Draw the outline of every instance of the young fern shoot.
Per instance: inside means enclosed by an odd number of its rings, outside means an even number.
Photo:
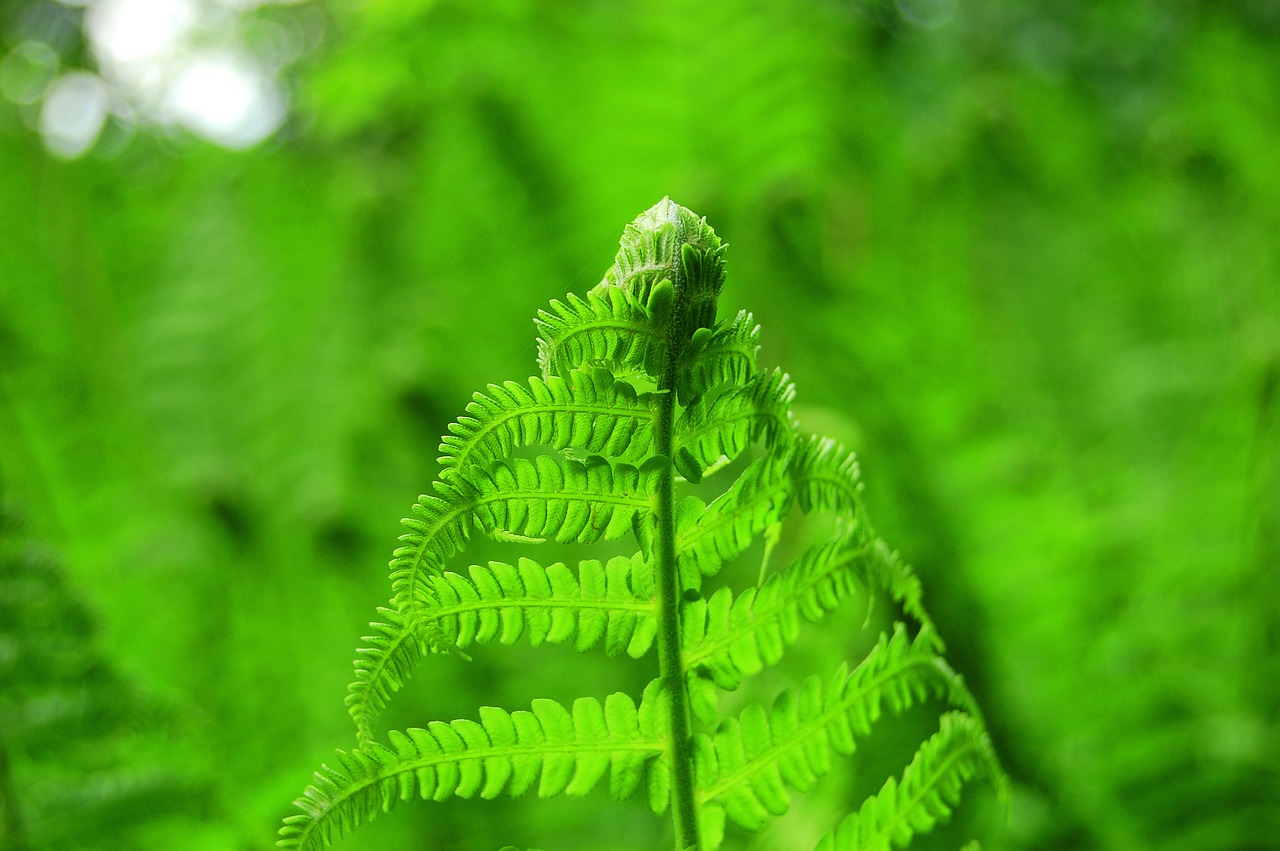
[[[419,497],[391,563],[392,597],[360,652],[347,703],[356,727],[356,746],[320,769],[280,831],[279,848],[316,851],[402,799],[583,795],[604,782],[617,800],[642,794],[655,815],[670,809],[677,851],[714,851],[723,844],[727,821],[751,831],[787,811],[792,793],[805,793],[884,715],[936,698],[950,706],[908,766],[820,839],[820,851],[901,847],[951,813],[964,783],[983,776],[1001,790],[1005,781],[972,695],[943,659],[944,645],[927,613],[916,576],[873,532],[864,513],[856,459],[830,439],[802,437],[791,415],[794,387],[785,373],[757,368],[757,328],[748,312],[716,322],[717,298],[725,278],[724,246],[705,220],[665,198],[625,227],[615,264],[588,294],[554,302],[537,316],[539,376],[478,392],[440,445],[443,469],[430,494]],[[570,707],[544,698],[514,712],[484,705],[471,717],[377,737],[377,715],[420,660],[489,643],[511,645],[521,638],[640,658],[657,654],[657,674],[639,696],[580,697]],[[779,666],[806,624],[818,624],[860,590],[893,598],[903,615],[857,664],[794,679],[773,699],[724,716],[718,697],[769,666]],[[726,565],[763,535],[768,548],[791,513],[835,515],[835,530],[739,593],[716,579]],[[566,565],[527,558],[454,570],[476,535],[504,541],[592,544],[631,537],[635,554]],[[757,445],[756,458],[709,503],[678,491],[712,478]]]

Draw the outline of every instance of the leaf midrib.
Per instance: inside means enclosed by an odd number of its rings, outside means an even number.
[[[700,662],[744,635],[755,632],[762,623],[777,616],[785,609],[791,606],[805,592],[811,589],[823,580],[846,568],[849,564],[867,555],[869,547],[865,544],[857,549],[846,552],[843,556],[832,561],[820,569],[815,571],[803,582],[799,583],[785,596],[776,596],[773,603],[759,610],[753,607],[750,616],[738,626],[730,628],[717,639],[700,643],[695,649],[684,653],[686,672]]]
[[[952,764],[959,761],[973,751],[975,756],[981,756],[982,749],[972,734],[968,734],[961,747],[949,754],[943,759],[939,768],[935,771],[922,783],[918,794],[910,796],[906,805],[895,809],[893,818],[874,833],[872,837],[885,837],[893,835],[893,831],[888,830],[889,827],[900,824],[908,820],[908,815],[925,797],[924,793],[938,785],[944,777],[949,776]],[[861,844],[860,848],[874,848],[879,846],[874,841]],[[903,783],[899,782],[898,789],[902,788]],[[913,830],[913,834],[918,832]]]
[[[832,719],[845,712],[896,676],[916,666],[929,666],[933,661],[931,657],[909,656],[901,664],[892,666],[881,675],[853,693],[855,697],[840,700],[833,709],[825,711],[787,734],[787,738],[781,742],[775,742],[728,775],[723,775],[718,782],[699,793],[701,803],[710,802],[730,791],[742,781],[755,775],[776,762],[781,755],[797,747],[803,747],[806,739],[816,730],[824,728]],[[892,645],[886,645],[886,651]]]
[[[457,471],[463,469],[465,462],[485,438],[495,430],[504,426],[512,419],[541,413],[590,414],[601,416],[613,416],[619,419],[648,420],[650,415],[645,406],[628,407],[608,404],[586,404],[582,403],[560,404],[553,403],[541,403],[503,410],[500,414],[483,422],[483,427],[467,436],[455,435],[464,441],[463,451],[451,455],[446,452],[444,456],[452,462],[446,472],[452,475],[458,475]]]
[[[490,747],[451,753],[425,755],[387,767],[380,766],[378,771],[358,781],[349,777],[340,769],[324,767],[353,782],[337,796],[326,796],[326,806],[307,822],[306,828],[298,837],[297,847],[306,848],[309,836],[331,816],[339,811],[344,803],[371,786],[396,777],[405,772],[450,763],[506,757],[511,759],[523,755],[545,755],[632,752],[637,751],[661,755],[665,748],[665,737],[648,741],[615,743],[605,741],[567,745]],[[375,758],[365,755],[370,761]],[[450,795],[456,795],[456,788]]]
[[[422,539],[418,544],[411,560],[403,569],[406,573],[399,580],[396,592],[398,601],[403,594],[406,599],[406,615],[418,618],[421,608],[413,591],[419,584],[418,578],[427,559],[427,553],[432,550],[437,536],[460,515],[473,513],[478,506],[517,499],[576,500],[642,509],[650,507],[650,498],[646,496],[642,498],[630,495],[572,491],[563,495],[557,494],[553,495],[538,491],[503,490],[488,494],[482,494],[459,503],[455,503],[421,534]]]

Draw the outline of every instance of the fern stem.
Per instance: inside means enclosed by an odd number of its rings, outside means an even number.
[[[677,850],[699,849],[697,809],[693,772],[692,741],[688,697],[681,656],[680,617],[680,583],[675,544],[674,466],[668,463],[657,481],[655,580],[658,588],[658,641],[660,676],[670,699],[670,758],[672,773],[672,804]],[[671,345],[660,386],[659,406],[655,432],[655,452],[670,459],[674,457],[673,436],[676,401],[677,357]]]

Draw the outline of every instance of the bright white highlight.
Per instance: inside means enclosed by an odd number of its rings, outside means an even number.
[[[67,4],[84,5],[84,29],[102,76],[80,73],[59,79],[47,94],[40,125],[51,150],[60,156],[77,157],[92,146],[112,108],[128,124],[136,120],[187,129],[224,147],[241,148],[253,146],[280,128],[288,105],[278,78],[279,69],[299,57],[301,46],[285,51],[283,34],[264,50],[251,51],[243,44],[244,16],[258,6],[281,0],[62,0]],[[38,67],[37,56],[13,53],[2,73],[5,95],[19,102],[37,97],[50,82],[41,83],[40,72],[50,77],[57,71]]]
[[[100,0],[86,10],[86,28],[100,59],[114,63],[143,63],[157,61],[177,50],[196,24],[198,10],[193,0]]]
[[[109,110],[109,95],[103,81],[95,75],[83,72],[71,72],[55,81],[45,98],[40,117],[40,129],[47,147],[56,155],[69,159],[80,156],[95,142],[103,127]]]
[[[244,60],[229,54],[209,54],[192,60],[179,75],[169,90],[168,106],[176,120],[198,133],[224,146],[238,149],[250,146],[264,139],[278,128],[284,116],[284,100],[269,81]]]

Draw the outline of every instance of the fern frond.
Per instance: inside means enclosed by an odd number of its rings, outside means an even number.
[[[687,590],[699,587],[702,576],[713,576],[724,563],[749,547],[754,537],[784,516],[792,503],[793,489],[787,456],[761,458],[752,463],[728,490],[706,507],[696,497],[688,497],[678,506],[676,520],[676,543],[682,579]]]
[[[784,813],[790,805],[787,787],[803,792],[830,769],[832,752],[846,757],[855,750],[855,738],[868,735],[886,704],[896,715],[932,695],[945,696],[954,705],[968,708],[973,702],[960,679],[929,650],[911,641],[902,625],[897,624],[892,637],[884,636],[853,672],[846,674],[843,664],[825,688],[816,676],[808,679],[798,693],[783,691],[769,711],[754,703],[736,718],[727,719],[712,737],[699,736],[695,756],[700,801],[707,807],[722,807],[729,819],[747,829],[758,830],[769,816]]]
[[[356,679],[350,686],[347,701],[360,745],[372,740],[374,723],[392,693],[400,689],[415,665],[430,652],[463,654],[465,647],[493,642],[509,646],[526,636],[532,646],[573,641],[574,650],[584,653],[603,639],[605,653],[613,657],[625,653],[637,659],[650,650],[656,631],[656,609],[652,567],[639,553],[631,557],[616,557],[605,563],[593,559],[579,562],[577,574],[560,562],[545,567],[522,557],[515,566],[499,562],[470,566],[469,577],[451,572],[427,578],[428,588],[422,595],[417,615],[410,620],[394,609],[378,608],[385,622],[373,622],[374,635],[365,636],[355,664]]]
[[[807,549],[783,571],[769,577],[759,588],[748,588],[734,598],[730,589],[722,586],[710,598],[687,601],[682,611],[682,655],[691,693],[697,696],[693,707],[697,716],[712,724],[715,710],[714,696],[702,693],[708,682],[724,690],[737,689],[743,678],[759,672],[764,666],[777,664],[799,633],[801,618],[816,624],[860,587],[871,594],[884,593],[915,621],[917,630],[913,643],[940,655],[946,648],[923,604],[921,584],[913,570],[881,540],[872,538],[863,518],[855,527],[831,542]]]
[[[719,324],[714,328],[697,331],[681,354],[681,367],[677,377],[677,392],[680,403],[686,406],[720,385],[742,385],[756,373],[759,329],[751,313],[744,310],[738,313],[733,320]]]
[[[973,717],[960,712],[948,712],[941,717],[939,731],[922,744],[899,781],[891,776],[879,792],[866,800],[857,812],[846,817],[836,830],[825,835],[814,851],[890,851],[893,846],[905,846],[917,834],[928,832],[939,822],[947,821],[960,798],[962,785],[978,777],[986,776],[1000,786],[1003,774],[986,731]]]
[[[504,532],[527,537],[550,538],[562,543],[614,540],[629,532],[636,517],[650,510],[655,476],[665,459],[652,459],[640,468],[594,456],[579,461],[543,455],[531,460],[512,458],[487,470],[472,466],[467,477],[435,484],[438,496],[423,495],[413,508],[415,516],[402,521],[411,531],[401,537],[402,546],[395,551],[391,566],[394,607],[414,618],[420,613],[429,576],[442,574],[444,560],[463,548],[475,528],[490,534]]]
[[[551,539],[561,543],[591,543],[619,538],[631,531],[634,515],[650,510],[656,472],[666,464],[665,460],[655,459],[638,468],[627,464],[613,464],[598,455],[579,461],[540,455],[532,463],[518,458],[482,472],[477,468],[471,468],[481,496],[475,503],[476,522],[486,531],[500,529],[520,535]]]
[[[614,264],[591,292],[553,303],[536,318],[541,378],[490,385],[475,396],[440,444],[442,472],[431,494],[419,498],[391,564],[393,596],[359,654],[347,704],[357,727],[357,747],[318,773],[281,832],[280,847],[313,851],[403,799],[513,796],[535,787],[542,797],[584,794],[609,774],[615,798],[643,789],[655,814],[671,808],[677,849],[715,851],[729,820],[752,830],[788,808],[791,790],[806,791],[880,719],[937,694],[957,708],[903,776],[866,805],[865,825],[831,833],[886,848],[945,814],[977,763],[970,742],[986,743],[979,711],[963,682],[941,657],[943,644],[923,607],[920,583],[906,563],[877,538],[863,510],[857,459],[831,439],[800,439],[791,411],[795,388],[782,370],[756,371],[758,328],[747,311],[716,324],[716,300],[724,279],[724,246],[704,220],[665,198],[626,227]],[[372,741],[377,715],[422,657],[488,644],[510,645],[523,640],[641,658],[657,646],[658,672],[638,705],[622,694],[565,705],[542,699],[522,713],[482,707],[478,721],[433,722],[426,728],[390,733],[390,747]],[[816,677],[725,720],[718,707],[723,692],[782,659],[806,621],[820,622],[858,589],[894,600],[915,627],[897,621],[852,671],[842,664],[827,682]],[[476,534],[512,544],[590,544],[631,535],[638,546],[634,555],[545,565],[527,558],[445,570]],[[796,506],[801,512],[834,514],[832,533],[771,576],[765,569]],[[761,538],[764,555],[758,583],[734,594],[745,578],[703,595],[702,585]],[[727,467],[758,443],[763,452],[709,503],[675,490]]]
[[[724,563],[747,548],[754,537],[785,516],[794,499],[806,513],[818,510],[830,510],[855,523],[860,510],[860,485],[857,459],[831,440],[815,438],[804,443],[795,452],[776,451],[750,465],[727,491],[706,507],[696,498],[688,497],[677,509],[677,548],[680,553],[682,580],[687,588],[699,588],[701,576],[713,576]]]
[[[873,590],[897,591],[883,586],[875,570],[874,548],[864,529],[848,532],[836,541],[806,550],[784,571],[771,575],[759,588],[748,588],[735,598],[728,587],[719,588],[709,599],[690,601],[683,610],[683,659],[690,675],[707,676],[721,689],[736,689],[744,677],[757,673],[766,665],[776,664],[799,633],[801,618],[817,623],[860,586]]]
[[[452,572],[431,579],[431,592],[436,604],[425,609],[424,618],[436,624],[445,641],[459,648],[492,642],[510,646],[525,636],[532,646],[572,642],[575,650],[583,653],[603,640],[605,653],[612,656],[624,653],[638,659],[651,648],[656,629],[656,609],[652,567],[638,554],[631,557],[617,556],[606,563],[586,559],[578,564],[577,575],[561,562],[544,567],[524,557],[515,566],[498,562],[470,566],[468,578]]]
[[[606,370],[572,370],[567,380],[553,375],[544,380],[532,376],[526,386],[510,381],[500,385],[489,385],[485,393],[476,393],[467,407],[467,414],[448,426],[453,433],[444,437],[440,447],[443,479],[461,476],[472,466],[487,467],[511,455],[518,446],[547,445],[558,450],[569,448],[588,454],[599,454],[623,461],[642,460],[651,447],[652,417],[648,393],[639,395],[627,382],[617,381]]]
[[[374,633],[362,637],[363,646],[357,650],[357,658],[354,664],[356,678],[349,686],[346,704],[357,729],[357,740],[362,745],[372,739],[374,725],[380,712],[386,705],[392,693],[400,689],[419,660],[429,652],[421,631],[416,628],[417,622],[407,622],[401,612],[380,606],[377,612],[384,620],[369,624]]]
[[[399,802],[415,797],[439,801],[455,797],[492,799],[504,793],[516,796],[536,787],[539,797],[584,796],[609,773],[611,794],[618,799],[630,797],[648,776],[651,785],[662,785],[656,765],[666,746],[662,694],[655,681],[647,690],[638,709],[631,697],[617,692],[602,703],[592,698],[577,698],[571,711],[552,700],[534,700],[530,711],[509,712],[495,707],[481,707],[478,721],[433,722],[426,728],[390,733],[391,748],[374,743],[349,751],[338,751],[335,766],[324,765],[296,804],[303,813],[286,819],[277,844],[279,848],[317,851]]]
[[[142,847],[161,825],[196,836],[223,816],[215,803],[219,784],[193,743],[180,706],[151,695],[146,688],[118,670],[103,649],[91,607],[81,598],[60,558],[30,536],[0,479],[0,847],[8,851],[40,851],[65,848]]]
[[[705,396],[686,409],[675,426],[676,468],[689,481],[699,482],[704,470],[723,457],[731,460],[763,436],[768,450],[774,451],[782,441],[793,437],[795,425],[789,409],[796,391],[788,376],[779,369],[769,373],[758,373],[744,385],[727,391],[710,400]]]
[[[538,362],[544,379],[556,375],[566,379],[574,369],[583,366],[604,366],[620,376],[637,374],[652,377],[659,373],[666,350],[666,339],[660,328],[650,321],[647,306],[625,290],[615,286],[589,291],[585,298],[570,294],[564,302],[552,300],[547,310],[540,310],[535,321],[538,331]]]
[[[857,457],[831,439],[815,437],[805,443],[796,453],[794,463],[794,474],[796,481],[796,498],[802,510],[807,513],[819,510],[831,511],[850,519],[860,510],[862,485]]]
[[[681,346],[695,330],[709,328],[715,321],[717,297],[724,281],[723,244],[703,219],[666,199],[626,226],[614,264],[601,282],[583,299],[570,294],[565,302],[555,301],[537,316],[539,361],[543,376],[562,375],[581,365],[604,366],[620,375],[640,374],[656,379],[660,374],[671,340]],[[754,347],[750,364],[740,376],[744,382],[754,368]],[[680,284],[660,294],[662,281]],[[679,330],[667,327],[670,320],[680,323]],[[716,369],[709,360],[703,369]]]
[[[876,539],[874,557],[867,566],[868,573],[866,581],[869,587],[884,590],[920,627],[915,640],[917,644],[929,643],[935,653],[945,653],[945,645],[923,605],[923,591],[919,578],[909,564],[905,562],[897,551],[892,551],[882,539]]]

